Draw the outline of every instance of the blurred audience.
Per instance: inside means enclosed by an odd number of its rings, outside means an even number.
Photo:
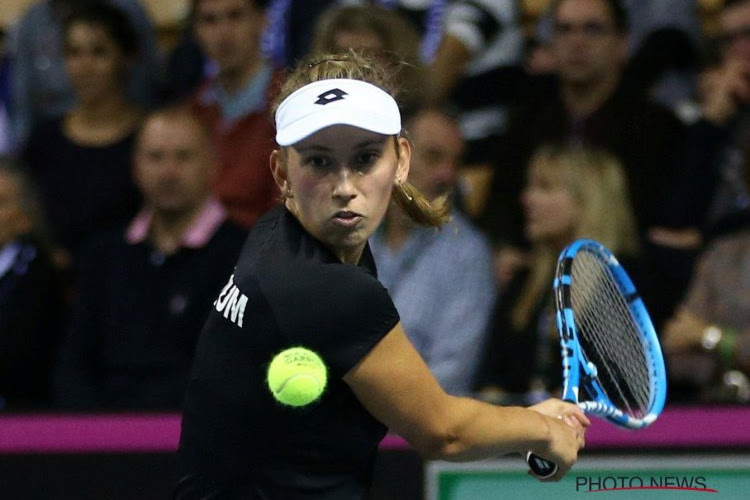
[[[745,209],[743,224],[713,240],[701,256],[687,296],[665,328],[663,345],[666,355],[672,401],[712,403],[750,403],[750,209]]]
[[[566,245],[576,238],[592,238],[606,245],[624,264],[637,286],[638,263],[640,248],[634,213],[630,201],[627,183],[621,163],[610,153],[588,148],[549,145],[540,147],[533,156],[528,167],[525,187],[522,192],[522,204],[525,218],[524,230],[531,247],[527,257],[508,279],[509,283],[495,307],[492,332],[485,348],[476,387],[480,396],[489,401],[505,404],[531,404],[560,393],[561,377],[560,343],[555,320],[555,309],[552,285],[557,257]]]
[[[140,202],[139,194],[131,176],[131,158],[136,131],[142,117],[142,110],[127,98],[125,84],[138,51],[137,34],[131,27],[122,11],[106,3],[85,5],[69,14],[63,26],[65,66],[74,96],[73,107],[63,115],[41,123],[34,127],[25,150],[25,159],[33,178],[38,184],[43,205],[53,238],[61,249],[55,254],[62,265],[74,261],[81,243],[95,231],[124,222],[134,215]]]
[[[210,187],[215,165],[209,134],[187,108],[166,108],[149,114],[139,134],[134,159],[134,174],[145,201],[143,208],[127,227],[98,234],[90,241],[81,264],[76,297],[66,338],[61,350],[55,385],[57,400],[61,407],[79,409],[175,409],[180,408],[198,335],[211,305],[232,270],[244,239],[244,230],[227,220],[225,211],[211,194]]]
[[[261,39],[266,21],[266,2],[262,0],[192,0],[195,37],[201,49],[215,67],[215,73],[208,77],[192,101],[195,112],[211,128],[218,157],[218,172],[213,185],[213,192],[225,206],[231,218],[245,227],[250,227],[260,215],[276,203],[280,195],[269,168],[269,156],[275,145],[275,127],[270,117],[269,107],[273,94],[277,91],[281,75],[266,58],[262,50]]]
[[[521,0],[455,0],[441,2],[432,2],[424,17],[423,56],[428,65],[427,91],[432,103],[452,104],[457,110],[462,133],[467,142],[466,165],[478,170],[480,182],[487,177],[482,175],[491,165],[492,144],[507,131],[509,109],[518,92],[524,57],[524,40],[521,28]],[[431,41],[434,20],[440,9],[444,10],[442,17],[442,33]],[[397,3],[409,6],[415,2],[402,1]],[[436,48],[432,50],[429,44],[434,44]]]
[[[385,50],[393,50],[411,64],[413,59],[412,48],[403,53],[398,47],[410,46],[412,35],[407,35],[407,43],[401,43],[398,36],[393,42],[393,32],[403,31],[402,24],[407,23],[417,35],[416,55],[428,74],[415,98],[443,106],[448,105],[456,109],[462,132],[467,142],[465,170],[472,169],[466,180],[470,188],[482,191],[482,184],[488,177],[492,141],[505,132],[508,108],[517,91],[523,58],[523,36],[520,25],[520,2],[516,0],[448,0],[418,1],[400,0],[326,0],[319,2],[279,0],[270,2],[270,14],[283,20],[278,25],[286,25],[286,32],[280,26],[269,41],[270,45],[286,43],[287,62],[298,56],[307,32],[303,25],[317,18],[324,26],[329,23],[323,17],[346,17],[347,31],[358,26],[375,36],[341,37],[338,47],[360,47],[365,40],[378,38]],[[383,26],[382,16],[376,12],[383,9],[390,10],[399,17],[388,26]],[[357,25],[353,24],[356,11],[360,13]],[[368,13],[369,20],[362,18],[361,13]],[[353,4],[366,10],[351,9]]]
[[[630,84],[646,93],[647,97],[674,109],[679,116],[687,120],[693,118],[690,103],[694,99],[698,73],[701,60],[700,50],[703,37],[698,0],[623,0],[631,25],[629,40],[630,54],[626,75],[631,80]]]
[[[750,58],[750,0],[726,0],[719,14],[717,40],[718,60],[702,73],[699,88],[700,119],[688,129],[688,136],[682,157],[682,184],[667,194],[673,213],[680,209],[692,213],[691,218],[697,219],[699,227],[710,236],[734,225],[734,221],[750,204],[750,195],[744,181],[750,143]]]
[[[32,129],[42,122],[55,118],[69,111],[75,104],[78,97],[68,76],[64,55],[65,45],[63,26],[72,11],[86,9],[87,5],[110,4],[125,12],[136,34],[134,52],[140,56],[130,62],[132,67],[125,81],[129,99],[145,109],[154,102],[161,72],[155,29],[139,0],[36,0],[25,12],[19,22],[14,45],[16,49],[14,71],[13,119],[15,136],[20,146],[25,143]]]
[[[622,162],[639,230],[643,236],[649,228],[662,223],[664,193],[676,184],[677,155],[684,136],[684,126],[668,108],[650,101],[640,93],[632,90],[622,78],[628,51],[628,17],[619,0],[561,0],[553,4],[554,34],[551,47],[555,62],[555,80],[550,84],[549,79],[530,79],[528,97],[518,106],[505,139],[498,146],[490,196],[481,219],[482,226],[494,239],[498,248],[498,266],[508,268],[499,273],[499,277],[510,276],[513,267],[519,263],[525,246],[521,209],[518,197],[523,185],[524,170],[532,153],[539,145],[550,142],[589,146],[609,151]],[[657,323],[670,314],[676,295],[689,279],[690,261],[686,264],[670,250],[645,248],[654,259],[654,283],[645,283],[642,292]]]
[[[351,0],[317,0],[313,2],[306,0],[269,0],[268,13],[269,19],[264,36],[264,50],[278,67],[293,67],[298,60],[310,53],[316,23],[319,16],[328,8],[337,4],[342,4],[346,5],[355,3]]]
[[[34,187],[27,175],[11,159],[0,157],[0,410],[36,409],[49,406],[51,393],[51,369],[66,311],[61,277],[53,265],[47,251],[43,225]]]
[[[672,108],[688,121],[692,116],[690,101],[694,99],[696,79],[700,64],[700,54],[703,37],[698,0],[620,0],[628,18],[628,59],[625,76],[629,81],[628,85],[635,91],[644,94],[648,98]],[[532,53],[535,60],[549,55],[549,42],[553,36],[554,22],[551,13],[547,12],[540,17],[533,38],[535,43]]]
[[[181,33],[173,46],[169,47],[165,56],[165,69],[164,80],[160,95],[160,101],[162,105],[181,102],[188,99],[198,91],[205,78],[214,70],[212,65],[207,59],[195,38],[192,16],[187,19],[187,25],[181,28]]]
[[[412,340],[447,391],[462,395],[478,387],[489,401],[529,403],[558,389],[559,365],[550,286],[556,255],[570,239],[585,236],[607,243],[632,270],[658,331],[664,325],[665,350],[678,401],[750,402],[750,336],[743,299],[750,199],[746,161],[750,146],[750,0],[723,0],[713,46],[704,45],[696,0],[554,0],[527,46],[521,30],[521,0],[191,0],[189,24],[162,69],[154,27],[140,0],[36,0],[8,38],[0,34],[0,408],[42,407],[50,401],[50,359],[64,321],[70,271],[78,278],[75,310],[62,351],[56,388],[59,401],[69,408],[178,408],[201,317],[230,272],[246,229],[280,197],[267,165],[276,132],[268,110],[284,68],[306,52],[356,49],[387,59],[401,79],[406,128],[414,144],[410,182],[436,199],[448,194],[454,203],[453,224],[439,233],[414,227],[394,207],[372,242],[382,280],[390,290]],[[187,104],[159,108],[142,126],[144,112],[160,100]],[[698,75],[705,48],[715,48],[716,59]],[[19,154],[24,173],[4,155]]]
[[[496,293],[492,273],[492,254],[488,241],[459,210],[454,210],[451,223],[440,231],[416,226],[397,206],[392,205],[381,227],[369,242],[378,266],[378,276],[393,298],[408,336],[444,389],[451,394],[468,394],[471,390]],[[457,172],[465,145],[456,121],[453,117],[436,108],[427,108],[419,111],[406,122],[406,128],[413,143],[409,181],[430,199],[448,196],[456,189]]]
[[[408,113],[419,108],[425,99],[424,91],[425,81],[424,68],[419,58],[419,37],[413,26],[397,12],[372,5],[342,6],[334,5],[322,13],[316,23],[310,52],[333,53],[352,49],[372,54],[384,62],[399,78],[401,112]]]

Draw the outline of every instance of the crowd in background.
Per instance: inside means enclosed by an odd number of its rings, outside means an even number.
[[[551,0],[529,26],[524,11],[532,2],[517,0],[320,0],[185,0],[189,13],[178,37],[166,45],[139,0],[36,0],[16,23],[0,31],[0,409],[144,410],[180,408],[198,333],[234,266],[248,228],[281,197],[268,169],[275,133],[270,105],[285,69],[304,55],[357,50],[379,60],[399,76],[404,127],[414,146],[410,181],[430,198],[451,197],[453,221],[440,232],[415,227],[394,205],[371,243],[381,279],[391,293],[409,337],[448,393],[476,395],[499,404],[529,404],[560,393],[560,365],[551,286],[557,253],[576,237],[594,238],[610,247],[634,277],[662,340],[670,381],[669,403],[750,403],[750,170],[745,166],[750,140],[750,0],[724,0],[709,31],[697,0]]]

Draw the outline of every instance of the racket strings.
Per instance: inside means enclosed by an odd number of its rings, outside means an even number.
[[[584,252],[578,254],[573,263],[571,282],[571,300],[579,335],[579,341],[585,357],[596,366],[599,382],[607,397],[623,412],[637,418],[645,416],[649,410],[651,399],[651,380],[636,322],[608,266],[595,255]]]

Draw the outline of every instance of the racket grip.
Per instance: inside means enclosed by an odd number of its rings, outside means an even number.
[[[538,456],[529,451],[526,455],[526,461],[533,474],[538,477],[544,479],[551,477],[557,472],[557,465],[553,462],[549,461]]]

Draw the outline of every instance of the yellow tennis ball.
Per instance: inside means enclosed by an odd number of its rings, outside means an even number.
[[[327,381],[327,369],[321,358],[314,352],[303,347],[292,347],[281,352],[274,357],[269,366],[267,373],[267,383],[269,388],[276,400],[286,405],[297,407],[308,405],[318,399],[324,391]]]

